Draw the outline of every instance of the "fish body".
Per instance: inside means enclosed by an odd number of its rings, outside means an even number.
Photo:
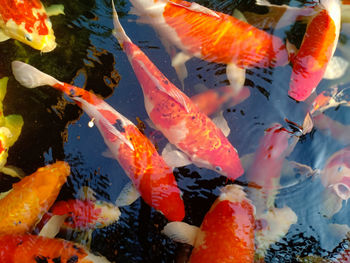
[[[288,60],[288,56],[282,40],[254,27],[247,23],[228,15],[208,9],[194,2],[190,2],[179,0],[170,1],[166,0],[130,0],[134,7],[134,11],[141,16],[141,20],[151,24],[157,30],[161,37],[166,39],[170,43],[186,53],[211,62],[229,64],[233,63],[243,68],[260,66],[259,67],[277,66],[286,64]]]
[[[57,202],[52,206],[50,210],[50,214],[62,216],[67,214],[67,217],[62,227],[73,229],[77,229],[81,230],[99,228],[107,226],[118,220],[120,213],[119,209],[112,204],[101,201],[70,199],[71,200]]]
[[[80,245],[61,239],[54,239],[38,236],[27,234],[18,235],[14,234],[0,235],[0,262],[13,263],[36,263],[40,262],[55,263],[59,262],[80,263],[107,263],[110,262],[103,257],[93,255]]]
[[[261,214],[266,209],[268,209],[274,206],[274,200],[280,185],[279,182],[283,165],[285,159],[291,151],[293,147],[290,143],[291,133],[285,129],[282,125],[275,123],[265,130],[265,133],[259,144],[258,148],[255,154],[253,163],[247,172],[247,181],[253,186],[250,191],[258,195],[255,197],[251,197],[257,208],[257,214]]]
[[[9,38],[13,38],[43,52],[48,52],[53,50],[56,46],[55,38],[51,23],[47,13],[42,3],[38,0],[25,0],[21,1],[13,0],[3,0],[0,5],[0,39],[5,40]]]
[[[315,89],[321,80],[326,70],[327,66],[335,51],[339,36],[340,28],[340,0],[321,0],[319,5],[314,8],[320,9],[311,19],[307,26],[305,34],[299,50],[296,55],[291,57],[291,62],[293,66],[288,94],[289,96],[298,101],[304,101]]]
[[[132,43],[124,31],[118,19],[116,12],[114,12],[115,35],[127,56],[132,66],[142,88],[144,96],[146,110],[150,118],[158,130],[160,130],[167,139],[179,149],[186,154],[193,163],[200,167],[212,169],[233,180],[242,175],[243,171],[237,151],[230,143],[219,128],[204,114],[203,114],[191,100],[168,80],[136,45]]]
[[[39,221],[43,214],[47,212],[56,199],[62,186],[66,181],[66,179],[70,173],[69,165],[64,162],[60,161],[50,165],[40,168],[33,174],[25,177],[19,182],[14,184],[12,190],[4,197],[0,201],[0,234],[21,234],[31,230],[38,221]]]
[[[170,221],[181,221],[184,216],[184,205],[171,168],[165,162],[156,150],[154,146],[139,130],[134,124],[97,96],[83,89],[61,82],[46,74],[24,63],[18,61],[13,63],[13,69],[16,79],[20,81],[22,85],[29,87],[44,85],[50,85],[59,90],[65,93],[71,98],[93,119],[112,155],[117,160],[133,183],[135,187],[139,192],[146,203],[163,213]]]

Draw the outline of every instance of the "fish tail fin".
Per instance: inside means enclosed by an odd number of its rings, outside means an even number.
[[[117,39],[122,48],[123,48],[123,43],[126,42],[131,42],[130,38],[127,36],[119,20],[117,12],[115,8],[114,1],[112,0],[113,16],[113,21],[114,27],[113,34]]]
[[[34,67],[30,65],[20,61],[13,61],[12,64],[12,70],[15,77],[18,82],[23,86],[29,88],[35,88],[41,86],[47,85],[52,86],[60,82],[51,76],[47,74],[42,72]]]

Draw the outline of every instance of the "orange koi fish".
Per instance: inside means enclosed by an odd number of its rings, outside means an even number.
[[[199,230],[197,227],[189,225],[183,222],[172,222],[166,225],[162,232],[166,235],[178,242],[187,243],[194,246],[189,262],[193,263],[197,262],[204,263],[219,263],[254,262],[254,229],[255,225],[254,216],[254,207],[249,200],[241,187],[237,185],[227,185],[222,190],[220,195],[205,216]]]
[[[112,155],[120,164],[146,203],[163,213],[170,221],[181,221],[184,216],[184,205],[171,168],[165,162],[156,150],[154,146],[139,130],[135,125],[100,98],[93,94],[83,89],[59,81],[27,64],[17,61],[13,61],[12,66],[15,77],[23,86],[30,88],[34,88],[38,86],[49,85],[65,93],[71,98],[93,119]]]
[[[172,84],[156,67],[140,49],[134,44],[131,41],[125,33],[118,19],[117,13],[114,8],[114,23],[115,29],[114,34],[127,56],[141,85],[144,96],[146,110],[150,118],[158,130],[160,130],[167,139],[185,154],[184,159],[186,158],[195,164],[200,167],[211,169],[233,180],[242,175],[243,171],[237,151],[230,143],[219,128],[204,114],[203,114],[189,98]],[[177,155],[175,159],[180,158]]]
[[[222,13],[211,10],[196,3],[179,0],[130,0],[134,7],[133,12],[141,17],[141,21],[151,24],[161,36],[163,42],[168,42],[182,51],[173,60],[173,65],[180,76],[182,81],[187,75],[187,73],[184,63],[193,56],[212,62],[228,64],[227,75],[234,89],[238,90],[243,86],[245,78],[245,68],[258,67],[272,67],[284,65],[288,62],[288,57],[285,45],[280,38],[276,37],[256,28],[249,24],[233,17]]]
[[[41,262],[54,263],[62,262],[73,263],[108,263],[109,261],[105,258],[100,256],[96,256],[90,253],[81,245],[60,239],[54,239],[38,236],[26,234],[21,235],[11,234],[0,236],[0,262],[7,263],[37,263]]]
[[[16,0],[2,0],[0,6],[0,41],[2,41],[13,38],[43,52],[51,52],[56,46],[55,38],[51,23],[48,14],[40,0],[24,0],[20,1]],[[54,11],[56,15],[64,12],[60,10]]]
[[[319,11],[313,16],[308,24],[302,43],[299,50],[296,55],[291,57],[291,62],[293,66],[289,90],[288,92],[289,96],[298,101],[304,101],[314,91],[321,80],[326,70],[327,66],[335,51],[339,37],[340,27],[340,0],[321,0],[319,5],[314,8],[319,9]]]
[[[327,161],[325,166],[321,174],[321,182],[326,188],[323,194],[324,204],[324,211],[325,215],[330,216],[336,213],[341,209],[343,200],[348,200],[350,197],[350,147],[347,147],[333,154]]]
[[[42,215],[48,211],[56,199],[62,186],[66,181],[66,179],[70,173],[70,169],[67,163],[60,161],[50,165],[40,168],[33,174],[24,178],[19,182],[14,184],[12,189],[0,200],[0,234],[21,234],[31,230],[37,222],[39,222]],[[0,261],[1,262],[8,262],[6,261]]]
[[[223,105],[227,103],[231,108],[235,105],[240,103],[250,96],[250,92],[249,88],[245,87],[236,95],[229,86],[224,86],[217,88],[213,89],[209,89],[201,93],[195,95],[191,97],[192,102],[198,107],[201,112],[208,116],[209,116],[217,112],[221,109]]]

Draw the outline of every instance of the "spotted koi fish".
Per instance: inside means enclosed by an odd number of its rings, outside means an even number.
[[[9,192],[5,193],[0,201],[0,234],[22,234],[31,230],[40,219],[50,208],[56,199],[62,186],[65,182],[70,173],[69,165],[64,162],[60,161],[53,164],[40,168],[34,173],[24,178],[19,182],[14,184],[12,189]],[[8,262],[6,261],[0,261],[1,262]]]
[[[132,43],[119,22],[115,8],[114,11],[114,34],[127,56],[141,85],[144,96],[146,110],[151,120],[154,124],[170,142],[183,152],[194,164],[200,167],[211,169],[234,180],[243,174],[243,169],[241,165],[237,151],[230,143],[219,128],[204,114],[199,109],[188,97],[171,83],[136,45]]]
[[[287,64],[288,60],[288,55],[284,44],[281,39],[266,32],[258,29],[251,25],[234,17],[218,12],[209,9],[194,2],[189,2],[181,0],[131,0],[133,7],[132,12],[140,16],[141,21],[152,25],[159,34],[163,42],[175,46],[182,51],[173,58],[173,65],[182,81],[187,75],[187,73],[184,63],[194,56],[207,61],[228,64],[227,71],[228,78],[234,90],[239,90],[243,86],[245,78],[245,68],[258,67],[273,67]]]
[[[83,246],[61,239],[55,239],[38,236],[27,234],[18,235],[14,234],[0,235],[0,262],[12,263],[16,263],[20,262],[25,263],[39,263],[43,262],[52,263],[64,262],[75,263],[106,263],[110,262],[106,258],[94,255],[88,252]]]
[[[181,221],[184,216],[184,205],[171,168],[165,162],[156,150],[154,146],[139,130],[134,124],[97,96],[83,89],[61,82],[29,65],[18,61],[13,61],[12,67],[15,78],[24,86],[30,88],[46,85],[51,86],[65,93],[71,98],[93,119],[112,155],[118,161],[137,189],[146,203],[163,213],[170,221]]]
[[[56,46],[55,38],[49,16],[40,0],[2,0],[0,6],[0,42],[11,38],[15,39],[43,52],[51,52]],[[63,13],[63,10],[57,10],[63,6],[57,7],[58,9],[52,13],[58,14]]]
[[[199,262],[204,263],[211,262],[215,263],[228,262],[254,262],[255,249],[254,248],[254,229],[255,225],[254,214],[254,207],[246,196],[242,188],[237,185],[227,185],[222,190],[220,195],[214,203],[204,218],[200,228],[195,227],[182,222],[172,222],[166,225],[162,233],[179,242],[191,244],[193,248],[189,262],[194,263]]]

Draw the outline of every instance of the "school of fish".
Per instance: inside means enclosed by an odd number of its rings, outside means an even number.
[[[143,93],[144,107],[149,119],[142,120],[166,141],[165,145],[155,145],[153,139],[126,117],[128,113],[119,105],[110,105],[100,96],[83,88],[61,81],[29,64],[18,60],[11,61],[12,74],[19,84],[35,93],[38,87],[49,86],[63,93],[88,116],[90,129],[96,126],[108,150],[103,156],[115,159],[130,180],[121,191],[115,201],[98,200],[90,187],[80,189],[80,197],[63,200],[58,198],[62,188],[73,180],[69,160],[45,161],[45,165],[26,176],[20,167],[6,166],[9,150],[20,137],[27,121],[19,115],[4,115],[8,76],[0,79],[0,171],[15,180],[10,189],[0,193],[0,263],[14,263],[65,262],[70,263],[115,262],[91,251],[92,231],[105,228],[117,222],[123,214],[122,207],[129,206],[139,197],[168,221],[160,232],[174,242],[186,244],[193,247],[182,262],[220,263],[263,262],[271,246],[280,241],[299,220],[298,213],[286,204],[277,205],[276,200],[289,179],[291,186],[298,184],[298,179],[319,181],[322,189],[316,198],[320,200],[319,216],[328,220],[330,230],[334,226],[331,222],[350,198],[350,125],[344,124],[327,115],[327,110],[350,107],[350,100],[341,84],[325,88],[321,85],[323,79],[332,80],[344,78],[350,62],[350,52],[340,40],[342,34],[350,33],[350,0],[330,0],[309,1],[301,6],[277,5],[266,0],[257,0],[254,5],[265,10],[265,14],[238,11],[232,15],[213,10],[196,2],[180,0],[130,0],[130,14],[138,16],[137,22],[148,25],[154,29],[169,56],[181,86],[177,87],[152,61],[152,57],[136,44],[140,39],[132,41],[123,26],[128,20],[120,21],[113,0],[110,5],[114,54],[119,59],[127,59]],[[302,122],[295,122],[286,118],[267,123],[253,150],[237,149],[231,139],[240,129],[239,125],[226,120],[224,112],[255,95],[246,82],[248,72],[258,68],[266,71],[275,70],[289,76],[280,87],[284,98],[291,101],[295,107],[304,107]],[[0,42],[9,39],[19,46],[25,44],[42,53],[54,52],[57,45],[50,16],[64,14],[62,5],[46,6],[38,0],[0,0]],[[190,209],[183,196],[182,185],[178,183],[173,169],[191,164],[212,174],[226,176],[226,183],[198,226],[193,225],[187,214]],[[311,136],[315,129],[334,139],[340,146],[337,151],[326,153],[321,165],[315,167],[288,159],[306,136]],[[201,86],[189,87],[191,67],[184,64],[192,60],[225,65],[226,85],[214,88]],[[298,257],[299,262],[350,262],[349,242],[350,226],[349,222],[342,226],[345,248],[326,256],[310,255]],[[305,26],[299,44],[290,37],[290,32],[279,33],[284,28],[289,28],[300,22]],[[80,232],[80,238],[64,240],[62,232]],[[346,54],[348,61],[338,55],[342,52]],[[199,91],[195,95],[186,88]]]

